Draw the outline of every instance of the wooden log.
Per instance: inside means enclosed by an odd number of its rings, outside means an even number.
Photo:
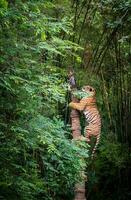
[[[77,110],[73,109],[72,109],[70,114],[71,122],[72,135],[74,140],[79,140],[81,137],[81,129],[79,116],[79,112]],[[80,183],[76,183],[75,188],[75,196],[74,200],[86,200],[85,191],[86,193],[85,188],[85,177]],[[71,100],[74,102],[79,102],[79,100],[73,96],[72,91],[77,90],[76,82],[74,76],[73,70],[70,70],[68,76],[68,78],[71,90]],[[84,174],[84,172],[82,172],[80,171],[80,172],[77,173]]]

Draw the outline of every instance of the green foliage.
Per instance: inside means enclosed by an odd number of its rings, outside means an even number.
[[[1,0],[0,4],[0,8],[5,8],[6,9],[8,5],[7,1],[5,0]]]
[[[25,199],[36,199],[39,197],[41,198],[52,199],[53,197],[58,198],[62,194],[66,195],[70,192],[70,188],[73,188],[76,181],[79,177],[78,171],[84,167],[84,161],[78,159],[78,155],[80,156],[87,157],[87,152],[84,152],[84,146],[79,147],[72,143],[65,137],[66,133],[63,128],[64,126],[63,122],[56,118],[52,120],[48,118],[39,115],[27,121],[28,123],[24,121],[23,124],[16,124],[12,125],[10,132],[10,137],[8,138],[3,135],[1,136],[5,142],[1,148],[1,153],[3,164],[1,171],[1,186],[3,190],[2,196],[9,200],[10,198],[8,191],[11,191],[12,198],[16,198]],[[83,151],[80,150],[83,148]]]
[[[60,104],[64,106],[65,102],[66,86],[64,79],[66,73],[54,65],[57,63],[57,55],[62,56],[66,58],[71,53],[80,49],[79,45],[67,40],[61,39],[60,35],[65,33],[70,35],[70,24],[66,18],[58,20],[53,13],[54,4],[48,1],[9,1],[9,6],[6,1],[1,1],[2,8],[0,14],[1,15],[0,28],[1,57],[0,60],[1,64],[0,77],[0,95],[1,93],[0,103],[1,149],[0,147],[1,161],[0,183],[1,189],[0,199],[20,199],[24,200],[35,199],[61,199],[63,195],[69,199],[73,191],[74,185],[79,177],[79,171],[85,167],[85,162],[80,157],[86,158],[88,154],[87,147],[82,144],[79,146],[69,140],[70,130],[65,130],[65,126],[63,122],[60,118],[58,109]],[[47,14],[47,8],[50,13]]]
[[[86,92],[84,92],[80,90],[81,91],[78,90],[76,91],[75,92],[74,90],[73,95],[79,99],[90,97],[91,94]]]

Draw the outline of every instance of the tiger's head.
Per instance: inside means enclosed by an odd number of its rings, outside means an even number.
[[[94,88],[88,85],[87,86],[83,86],[82,89],[82,91],[87,93],[91,96],[95,96],[96,92]]]

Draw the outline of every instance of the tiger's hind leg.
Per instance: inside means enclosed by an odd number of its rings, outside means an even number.
[[[87,126],[85,129],[85,134],[84,132],[86,139],[86,140],[89,144],[90,142],[91,132],[90,128],[89,130]]]

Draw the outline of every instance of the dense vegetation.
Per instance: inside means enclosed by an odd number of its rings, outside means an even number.
[[[7,200],[15,199],[28,200],[44,199],[51,200],[73,199],[73,191],[75,182],[80,178],[78,171],[85,167],[81,156],[87,159],[87,172],[88,176],[87,191],[87,197],[91,200],[126,200],[131,198],[131,194],[129,181],[131,177],[131,160],[130,162],[131,155],[130,150],[131,138],[130,134],[131,128],[131,70],[130,66],[131,58],[131,51],[130,47],[131,43],[130,30],[131,19],[130,14],[131,8],[131,4],[130,0],[20,0],[0,0],[0,61],[1,65],[0,72],[0,136],[1,140],[0,147],[0,162],[1,166],[0,179],[0,199]],[[73,67],[77,81],[78,87],[87,84],[94,86],[97,92],[97,101],[102,117],[102,135],[101,140],[95,161],[90,165],[87,146],[82,143],[78,145],[71,141],[71,132],[69,124],[69,108],[68,110],[69,96],[67,90],[67,71],[70,65]],[[81,120],[83,125],[83,117]]]

